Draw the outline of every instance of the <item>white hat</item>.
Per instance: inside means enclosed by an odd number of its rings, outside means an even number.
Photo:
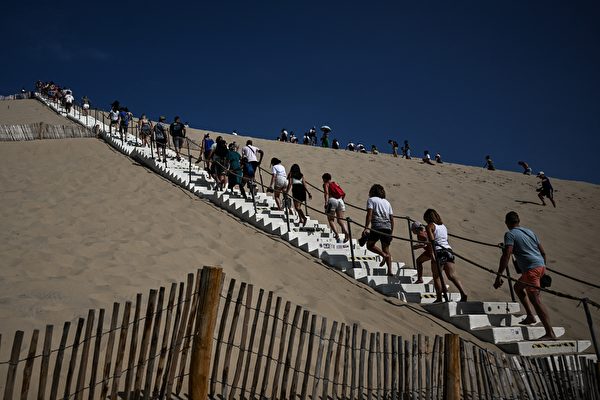
[[[422,227],[422,224],[418,221],[413,221],[411,225],[411,230],[417,230]]]
[[[541,176],[546,174],[542,171],[539,171],[537,175],[537,176]]]

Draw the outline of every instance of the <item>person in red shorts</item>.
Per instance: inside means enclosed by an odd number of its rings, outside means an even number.
[[[504,234],[504,248],[500,261],[496,279],[493,286],[497,289],[502,286],[503,282],[500,275],[507,269],[511,255],[515,255],[516,263],[521,272],[521,276],[514,286],[515,291],[525,309],[527,316],[520,324],[536,324],[534,309],[545,329],[545,335],[537,340],[555,340],[556,338],[550,323],[546,307],[541,303],[540,286],[540,279],[545,274],[546,256],[544,249],[536,235],[529,229],[520,226],[520,218],[516,212],[512,211],[506,214],[505,223],[509,231]]]

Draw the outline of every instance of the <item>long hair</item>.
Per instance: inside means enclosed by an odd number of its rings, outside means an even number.
[[[281,159],[280,161],[279,159],[274,157],[274,158],[271,159],[270,165],[273,166],[277,165],[281,163]]]
[[[298,164],[293,164],[290,169],[290,176],[294,179],[302,179],[303,175]]]
[[[436,210],[430,208],[425,211],[423,218],[428,224],[433,223],[437,225],[441,225],[444,223],[443,222],[440,216],[437,212]]]
[[[378,197],[384,199],[385,199],[386,196],[384,188],[379,184],[373,184],[369,191],[369,197]]]

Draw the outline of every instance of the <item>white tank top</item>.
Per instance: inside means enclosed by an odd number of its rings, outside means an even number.
[[[451,249],[448,242],[448,235],[447,228],[442,224],[443,225],[438,225],[434,223],[435,229],[435,247],[434,245],[435,250],[441,250],[442,248],[447,249]]]

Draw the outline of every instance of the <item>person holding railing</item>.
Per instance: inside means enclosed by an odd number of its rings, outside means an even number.
[[[242,183],[243,185],[248,184],[249,190],[254,191],[255,187],[254,181],[256,172],[260,165],[264,156],[264,152],[259,148],[253,145],[252,140],[247,140],[246,145],[242,149],[242,158],[244,165],[244,180]]]
[[[302,203],[306,202],[307,196],[312,200],[312,196],[308,190],[305,183],[304,177],[298,164],[293,164],[288,175],[288,185],[286,191],[287,192],[291,191],[292,194],[294,207],[297,212],[300,222],[304,226],[306,225],[307,219],[302,209]]]
[[[140,134],[142,141],[142,146],[149,146],[149,139],[151,135],[153,126],[151,121],[147,118],[146,114],[142,114],[138,121],[138,123]]]
[[[163,161],[166,162],[166,150],[167,138],[168,126],[165,121],[166,121],[166,117],[160,115],[159,121],[154,127],[153,132],[154,130],[154,136],[156,144],[158,161],[161,162],[161,149],[162,151]]]
[[[345,194],[339,185],[332,180],[332,176],[328,173],[324,173],[322,176],[323,184],[323,188],[325,213],[327,214],[328,222],[336,240],[340,240],[338,232],[335,225],[336,218],[342,232],[345,236],[344,240],[349,241],[349,234],[344,215],[345,209],[344,199]]]
[[[417,221],[413,221],[411,225],[411,229],[412,233],[416,236],[419,243],[413,244],[412,247],[415,250],[422,249],[426,250],[416,259],[417,279],[414,283],[417,284],[423,283],[423,264],[431,259],[431,255],[430,244],[428,243],[428,239],[426,229],[421,223]]]
[[[127,140],[127,136],[129,124],[131,117],[131,116],[127,107],[121,107],[118,114],[118,120],[119,132],[121,140],[122,141]]]
[[[380,266],[387,265],[387,272],[388,276],[393,276],[391,268],[392,257],[389,248],[392,238],[394,227],[394,220],[392,207],[388,200],[386,200],[386,196],[384,188],[378,184],[374,184],[369,191],[369,198],[367,201],[367,212],[365,222],[365,228],[361,236],[368,236],[367,243],[367,249],[381,256],[382,260]],[[381,249],[376,246],[377,241],[381,241]]]
[[[556,338],[549,319],[546,307],[541,303],[540,280],[545,273],[546,257],[544,249],[535,233],[529,229],[520,226],[520,218],[516,212],[512,211],[505,215],[505,223],[509,231],[505,233],[503,253],[500,259],[497,276],[493,285],[495,289],[501,288],[503,281],[500,275],[507,269],[511,254],[515,256],[516,262],[515,266],[520,270],[521,276],[514,285],[514,289],[520,301],[523,305],[527,316],[520,323],[524,325],[535,324],[536,320],[533,311],[536,311],[545,329],[545,335],[538,340],[552,340]]]
[[[432,272],[436,294],[436,298],[435,303],[442,302],[442,295],[444,288],[442,286],[442,278],[440,274],[445,271],[447,278],[456,286],[460,293],[461,297],[459,301],[463,302],[467,302],[467,295],[456,273],[454,264],[455,258],[451,248],[448,242],[448,231],[437,211],[433,209],[427,209],[423,217],[427,224],[426,229],[427,235],[432,247],[430,247],[430,256],[433,260],[432,265]]]
[[[232,191],[236,185],[240,188],[241,195],[246,199],[247,197],[242,184],[242,174],[243,176],[241,161],[241,156],[238,152],[238,147],[236,143],[230,143],[228,147],[229,151],[226,159],[229,166],[227,181],[228,179],[228,189]]]
[[[287,174],[285,168],[281,163],[279,159],[275,157],[271,159],[270,167],[271,165],[271,179],[268,191],[274,192],[274,198],[278,209],[282,211],[282,204],[280,198],[281,193],[286,189],[287,185]]]
[[[226,172],[227,166],[227,158],[229,151],[226,141],[221,137],[223,136],[218,136],[215,143],[212,145],[212,149],[209,157],[211,160],[211,166],[212,168],[211,173],[217,184],[217,190],[222,190],[226,187],[227,181],[227,176]]]

